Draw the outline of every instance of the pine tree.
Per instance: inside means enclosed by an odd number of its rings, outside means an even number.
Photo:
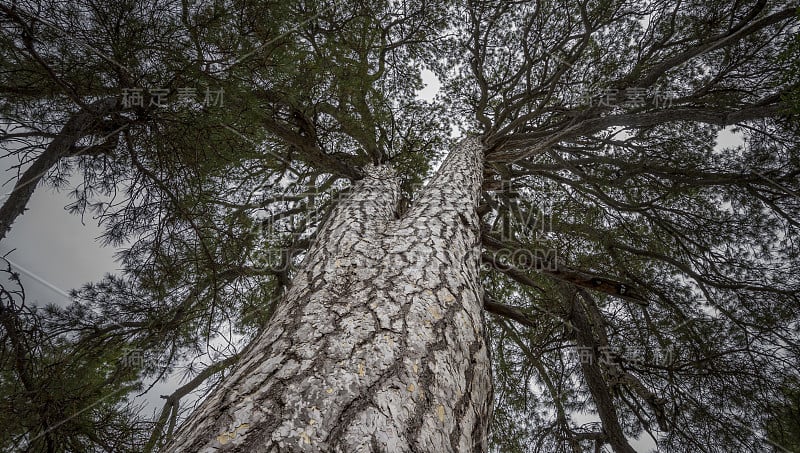
[[[40,181],[62,184],[73,165],[86,182],[75,191],[77,214],[93,207],[106,228],[105,241],[120,247],[124,272],[78,290],[72,307],[30,312],[43,327],[33,330],[4,325],[4,346],[14,358],[14,338],[46,337],[73,358],[89,356],[93,359],[61,374],[99,376],[110,366],[115,390],[166,374],[206,353],[211,342],[234,330],[248,347],[231,346],[214,364],[187,370],[191,379],[166,400],[148,435],[99,425],[93,412],[81,429],[70,431],[33,405],[25,406],[10,436],[18,449],[60,451],[88,438],[81,448],[108,451],[110,435],[127,436],[123,444],[150,451],[586,451],[635,452],[633,438],[648,436],[664,451],[759,451],[791,447],[791,425],[783,425],[797,379],[798,337],[798,177],[796,7],[770,2],[469,2],[465,5],[418,2],[156,2],[87,2],[87,8],[33,1],[0,6],[0,19],[9,32],[1,43],[3,148],[31,164],[0,211],[4,235]],[[431,104],[414,98],[425,67],[444,83],[440,96]],[[191,85],[225,93],[221,105],[177,97]],[[68,403],[69,394],[11,387],[2,391],[19,399],[41,394]],[[121,357],[133,350],[150,358],[138,369],[122,366]],[[47,364],[53,352],[22,351],[34,367]],[[107,409],[139,426],[122,401],[113,399]],[[3,374],[24,383],[25,368],[3,361]],[[195,388],[210,391],[193,412],[184,403]],[[739,134],[741,145],[714,146],[722,131]],[[124,94],[140,93],[149,104],[131,106]],[[100,395],[101,378],[90,378],[87,395]],[[166,106],[149,105],[164,89]],[[102,198],[120,191],[123,203]],[[451,125],[464,137],[449,139]]]

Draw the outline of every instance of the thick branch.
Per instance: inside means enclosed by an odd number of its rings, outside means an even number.
[[[596,360],[585,361],[581,360],[581,367],[588,387],[603,425],[609,443],[616,453],[635,453],[634,449],[629,444],[622,430],[609,386],[606,382],[599,364]],[[593,332],[592,324],[574,291],[572,293],[572,319],[576,327],[575,336],[578,347],[592,348],[592,351],[596,351],[597,347]]]
[[[484,293],[484,309],[489,312],[515,321],[528,327],[535,327],[537,324],[532,316],[526,313],[519,308],[494,301],[491,297]]]
[[[215,363],[207,367],[188,383],[180,387],[168,396],[161,396],[166,400],[162,408],[159,418],[154,427],[150,437],[144,448],[144,452],[148,453],[153,451],[156,444],[161,439],[163,428],[167,421],[170,414],[177,414],[180,400],[182,398],[201,385],[207,379],[213,375],[229,367],[239,359],[240,355],[237,354]]]
[[[697,122],[722,126],[726,126],[757,119],[776,116],[782,111],[783,107],[780,103],[772,103],[764,105],[758,103],[735,110],[724,111],[708,109],[687,107],[661,110],[643,113],[627,113],[586,120],[555,133],[544,139],[533,133],[523,133],[511,135],[503,145],[504,150],[487,155],[487,160],[491,162],[513,162],[543,153],[553,146],[560,142],[565,141],[592,134],[611,127],[619,126],[632,127],[649,127],[670,122],[681,121]]]
[[[117,108],[118,102],[117,98],[105,98],[90,104],[88,109],[80,111],[72,116],[45,150],[23,174],[17,182],[0,210],[0,241],[4,238],[16,218],[23,213],[37,185],[42,179],[60,159],[75,152],[74,144],[93,129],[101,118]]]
[[[584,288],[590,289],[617,297],[624,300],[644,306],[648,305],[647,298],[637,290],[634,285],[617,280],[592,274],[586,271],[573,269],[556,262],[547,262],[539,256],[528,254],[519,254],[520,258],[526,261],[522,264],[526,267],[553,278]],[[508,265],[501,263],[492,255],[484,253],[482,259],[508,275],[518,282],[528,286],[537,287],[524,273]],[[487,234],[482,234],[482,242],[488,248],[496,251],[505,249],[524,250],[524,245],[505,243]]]

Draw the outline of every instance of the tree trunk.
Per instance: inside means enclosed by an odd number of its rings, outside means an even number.
[[[190,417],[165,450],[185,452],[237,451],[248,452],[327,451],[334,452],[486,452],[487,432],[492,400],[490,368],[482,312],[482,290],[479,284],[479,224],[476,210],[482,179],[483,146],[477,139],[466,139],[453,150],[412,208],[399,220],[394,217],[399,191],[397,176],[387,167],[369,167],[349,197],[341,201],[321,230],[301,269],[264,332],[247,348],[235,368]]]

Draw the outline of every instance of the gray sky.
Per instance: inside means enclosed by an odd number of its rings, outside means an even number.
[[[18,269],[27,294],[27,301],[41,306],[50,303],[64,306],[70,302],[63,297],[70,289],[78,287],[87,282],[99,280],[107,273],[115,273],[117,269],[112,249],[102,247],[94,240],[102,233],[95,220],[87,216],[83,225],[79,216],[71,215],[63,208],[71,201],[66,194],[40,185],[35,192],[24,215],[17,218],[7,238],[0,242],[0,254],[5,254],[14,249],[7,257]],[[9,191],[11,184],[2,187],[3,199]]]
[[[59,192],[49,187],[40,185],[34,193],[24,214],[16,219],[9,234],[0,244],[0,255],[5,255],[19,274],[26,293],[26,303],[38,306],[50,304],[65,306],[71,302],[66,297],[71,289],[78,288],[89,282],[98,281],[107,273],[118,273],[119,267],[114,258],[115,249],[101,246],[97,239],[103,231],[89,214],[83,218],[68,213],[64,208],[74,200],[69,197],[69,189]],[[163,402],[159,395],[169,394],[180,385],[179,376],[173,376],[166,382],[160,382],[146,394],[135,399],[135,404],[145,404],[144,415],[160,409]],[[0,166],[4,171],[0,177],[5,182],[15,174],[6,170],[15,162],[5,159],[0,161]],[[12,181],[0,188],[0,200],[4,200],[16,180]],[[75,177],[68,187],[74,187],[79,178]]]

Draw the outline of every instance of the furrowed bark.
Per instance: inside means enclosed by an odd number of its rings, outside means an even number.
[[[487,434],[491,405],[491,379],[482,312],[482,294],[479,284],[479,226],[476,210],[481,183],[483,148],[477,139],[467,139],[453,151],[410,211],[398,220],[393,219],[399,193],[398,179],[388,167],[368,167],[365,177],[331,215],[267,328],[245,351],[236,368],[186,422],[165,451],[194,452],[232,451],[253,452],[366,452],[482,452],[488,450]]]

